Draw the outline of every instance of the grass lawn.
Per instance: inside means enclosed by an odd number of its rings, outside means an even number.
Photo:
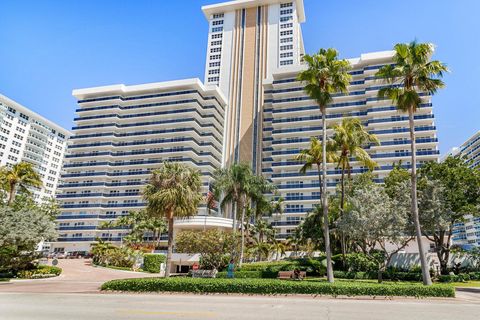
[[[11,279],[6,278],[0,278],[0,282],[7,282]]]
[[[455,287],[476,287],[480,288],[480,281],[470,281],[466,282],[455,282],[451,284]]]
[[[114,280],[102,284],[102,290],[145,292],[180,292],[203,293],[228,293],[261,294],[273,295],[278,294],[300,294],[342,296],[400,296],[423,297],[455,297],[455,291],[451,284],[437,284],[427,287],[418,283],[406,282],[402,283],[386,282],[381,284],[373,282],[344,280],[331,284],[322,279],[315,279],[300,281],[269,279],[203,279],[182,277],[184,278],[149,278]]]

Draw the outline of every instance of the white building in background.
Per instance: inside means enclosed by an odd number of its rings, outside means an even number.
[[[206,87],[197,79],[182,80],[130,86],[118,85],[74,90],[73,95],[77,98],[79,107],[76,111],[75,125],[64,166],[63,183],[60,187],[57,199],[61,206],[61,215],[57,218],[59,239],[50,245],[53,251],[89,251],[91,243],[99,239],[120,243],[129,230],[119,228],[102,228],[103,222],[111,221],[133,210],[139,210],[145,207],[141,192],[151,172],[165,161],[176,161],[185,163],[201,171],[204,196],[208,191],[208,186],[214,170],[221,167],[225,98],[216,86]],[[197,217],[176,222],[177,228],[231,227],[232,220],[216,216],[206,217],[206,206],[202,204]]]
[[[474,168],[475,167],[480,167],[480,131],[478,131],[460,146],[459,151],[460,155],[465,157],[465,160],[469,163],[470,167]]]
[[[475,217],[470,214],[464,215],[464,221],[455,223],[453,229],[453,244],[460,245],[467,248],[474,246],[480,246],[480,217]],[[479,131],[465,141],[459,148],[454,148],[455,151],[450,155],[463,157],[471,168],[480,168],[480,131]]]
[[[131,86],[122,85],[74,90],[80,106],[66,163],[64,180],[58,200],[62,202],[62,214],[58,220],[61,236],[52,247],[58,251],[87,251],[96,238],[120,242],[127,230],[99,229],[102,223],[144,206],[140,193],[150,171],[166,160],[182,161],[200,169],[206,189],[213,170],[237,162],[249,162],[256,173],[262,173],[276,185],[285,200],[285,215],[272,221],[280,239],[286,239],[319,201],[318,172],[310,171],[303,175],[298,173],[301,164],[293,160],[300,150],[307,147],[310,137],[321,135],[321,120],[317,105],[305,93],[296,76],[306,67],[301,63],[304,52],[301,24],[305,21],[303,0],[237,0],[201,7],[209,23],[204,86],[199,80],[186,80]],[[392,63],[393,51],[364,54],[350,61],[353,66],[348,95],[337,95],[329,109],[328,126],[346,116],[360,118],[369,131],[377,135],[381,143],[367,150],[380,165],[374,172],[376,181],[381,182],[395,164],[401,162],[404,167],[411,168],[408,117],[397,111],[389,100],[377,100],[377,91],[386,84],[374,78],[375,72],[384,65]],[[431,97],[423,94],[423,103],[415,117],[418,167],[427,161],[437,161],[439,154]],[[231,228],[231,210],[218,213],[219,217],[206,217],[202,207],[197,216],[189,221],[176,221],[176,230],[208,227]],[[333,166],[328,167],[328,185],[333,191],[341,173]],[[366,170],[353,161],[353,175]]]
[[[303,164],[294,159],[301,149],[308,148],[310,137],[314,136],[321,137],[321,117],[316,103],[306,95],[300,82],[296,80],[298,73],[305,69],[305,65],[297,65],[281,70],[277,70],[265,82],[265,97],[263,110],[262,169],[263,174],[274,182],[285,200],[285,215],[272,223],[277,229],[278,238],[285,239],[320,200],[318,173],[314,167],[305,174],[300,174],[299,170]],[[411,168],[408,116],[396,110],[389,100],[379,100],[376,93],[386,84],[375,79],[375,74],[381,66],[392,63],[393,51],[363,54],[360,58],[350,59],[352,79],[346,95],[340,94],[335,96],[327,116],[327,126],[330,127],[345,117],[355,117],[361,119],[367,130],[377,136],[381,144],[377,146],[372,145],[366,150],[379,165],[373,172],[377,182],[382,182],[394,165],[401,162],[404,167]],[[428,161],[437,161],[439,154],[431,97],[427,95],[422,95],[423,103],[415,116],[415,124],[418,167]],[[341,171],[333,164],[329,164],[327,179],[329,189],[333,192],[341,176]],[[358,174],[368,171],[357,162],[352,162],[352,174]],[[326,135],[333,135],[332,131],[328,130]]]
[[[480,247],[480,217],[475,217],[470,214],[464,216],[464,221],[462,222],[455,223],[453,227],[453,234],[452,241],[453,239],[453,244],[460,245],[467,248],[474,247],[472,246]]]
[[[56,124],[5,96],[0,94],[0,166],[11,166],[16,163],[23,161],[32,163],[42,179],[44,185],[40,188],[31,188],[34,196],[35,200],[40,201],[52,198],[54,197],[59,180],[64,156],[68,139],[70,132]]]

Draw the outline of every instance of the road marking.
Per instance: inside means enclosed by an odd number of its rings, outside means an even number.
[[[184,316],[188,316],[196,318],[200,317],[209,318],[216,316],[218,314],[211,312],[187,312],[165,311],[149,311],[145,310],[125,309],[119,309],[115,312],[122,314],[127,314],[148,315],[171,315]]]

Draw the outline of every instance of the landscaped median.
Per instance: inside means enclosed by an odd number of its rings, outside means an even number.
[[[295,281],[272,279],[211,279],[189,278],[139,278],[135,279],[113,280],[102,284],[102,290],[144,292],[179,292],[202,293],[232,293],[269,295],[282,294],[299,294],[341,296],[400,296],[423,297],[455,297],[455,291],[453,285],[443,284],[436,284],[432,286],[424,286],[420,284],[403,283],[399,284],[393,283],[380,283],[338,281],[333,284],[323,281]]]

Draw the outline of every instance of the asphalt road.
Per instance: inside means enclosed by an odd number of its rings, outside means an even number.
[[[58,319],[79,320],[110,319],[114,320],[133,319],[274,319],[330,319],[334,320],[349,319],[367,320],[384,319],[392,320],[401,319],[415,320],[470,319],[479,320],[480,304],[476,302],[452,300],[417,300],[413,299],[387,300],[366,300],[296,297],[227,296],[216,295],[146,294],[86,294],[0,293],[0,319],[5,320],[53,320]]]

